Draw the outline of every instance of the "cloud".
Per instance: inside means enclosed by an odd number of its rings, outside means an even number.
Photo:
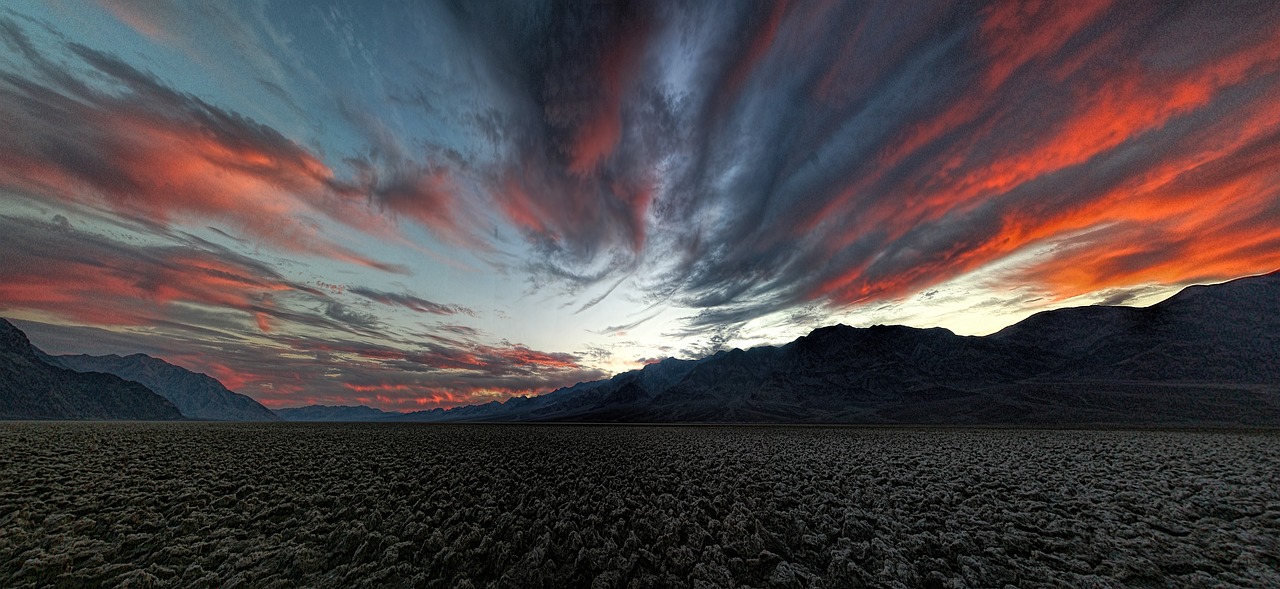
[[[40,76],[26,76],[0,71],[0,110],[6,117],[6,132],[0,139],[0,187],[44,198],[96,206],[163,225],[209,220],[230,224],[261,242],[292,252],[309,254],[399,273],[407,269],[372,259],[326,238],[308,216],[317,215],[373,233],[392,233],[390,225],[350,186],[340,182],[319,158],[271,128],[172,89],[116,57],[75,43],[67,46],[68,53],[82,61],[103,84],[103,89],[93,88],[41,54],[14,22],[0,19],[0,38],[20,51]]]
[[[835,6],[729,3],[698,8],[659,4],[629,7],[562,6],[504,19],[474,6],[455,11],[460,30],[488,46],[486,60],[510,105],[506,150],[490,176],[492,196],[509,222],[524,231],[538,257],[528,265],[535,286],[563,281],[571,291],[635,274],[650,296],[688,308],[687,335],[815,303],[835,308],[900,298],[1085,232],[1095,241],[1060,248],[1009,279],[1027,281],[1060,299],[1098,289],[1227,277],[1275,268],[1274,235],[1268,225],[1279,199],[1269,161],[1280,125],[1273,98],[1280,87],[1280,45],[1273,34],[1280,12],[1260,5],[1225,11],[1204,3],[1171,10],[1096,1],[1067,4],[968,6],[878,3]]]
[[[147,325],[160,318],[180,318],[185,304],[236,310],[256,318],[261,315],[288,318],[291,313],[276,306],[279,298],[293,293],[311,296],[312,290],[287,280],[262,263],[206,243],[204,247],[169,245],[135,245],[80,231],[61,223],[45,223],[18,217],[0,216],[0,243],[6,253],[0,272],[0,305],[7,309],[36,309],[97,325]]]
[[[1173,10],[1091,1],[1066,4],[969,6],[875,2],[856,5],[722,2],[694,6],[671,3],[435,4],[424,6],[434,25],[404,25],[431,40],[439,58],[429,66],[405,60],[423,79],[373,76],[394,104],[416,109],[457,141],[416,141],[361,101],[338,96],[339,112],[369,147],[342,160],[351,177],[339,178],[318,156],[267,127],[174,90],[114,56],[73,44],[67,50],[99,79],[99,90],[44,56],[11,21],[3,38],[39,75],[2,77],[0,106],[15,122],[1,145],[0,183],[26,192],[96,204],[165,224],[189,217],[219,220],[274,246],[398,271],[325,239],[305,217],[313,214],[394,240],[393,218],[409,219],[456,247],[489,253],[502,246],[494,221],[518,232],[526,243],[497,265],[524,269],[533,288],[558,284],[571,294],[626,281],[639,297],[687,308],[690,333],[815,303],[840,307],[900,298],[1085,231],[1099,241],[1087,248],[1076,241],[1017,276],[1064,298],[1089,290],[1270,270],[1269,233],[1244,239],[1227,229],[1260,228],[1276,199],[1264,165],[1242,166],[1236,160],[1264,161],[1274,140],[1280,45],[1272,36],[1280,11],[1261,5],[1224,10],[1196,2]],[[128,2],[108,6],[121,19],[161,42],[186,43],[192,20],[176,5],[147,15]],[[289,76],[241,15],[214,19],[237,38],[238,55],[275,82]],[[370,24],[356,12],[326,17],[354,63],[391,67],[396,62],[361,41]],[[1213,189],[1181,192],[1179,186],[1216,167]],[[1207,250],[1195,266],[1177,263],[1192,241]],[[446,309],[405,299],[394,304],[437,313]],[[607,286],[579,308],[588,309],[615,291]],[[1151,244],[1150,251],[1132,251],[1131,238]],[[184,199],[163,198],[176,187]]]
[[[474,310],[460,305],[452,304],[440,304],[408,294],[387,292],[365,287],[352,287],[346,290],[351,293],[385,305],[403,307],[414,311],[442,315],[464,314],[471,316],[477,315]]]
[[[399,341],[389,345],[353,340],[287,336],[273,337],[278,347],[274,353],[288,355],[292,360],[286,365],[275,367],[264,364],[249,367],[252,378],[246,377],[243,387],[279,406],[326,402],[333,403],[351,399],[392,409],[416,409],[451,406],[504,399],[517,395],[535,395],[583,381],[607,377],[603,371],[584,366],[577,355],[537,351],[521,345],[488,345],[466,342],[439,343]],[[298,382],[313,383],[306,389],[277,389],[277,383],[293,382],[294,378],[280,373],[299,376]]]
[[[662,311],[657,311],[644,316],[625,324],[607,326],[597,331],[597,333],[607,335],[624,335],[629,331],[655,318]]]
[[[271,407],[360,402],[392,410],[416,410],[504,400],[515,395],[535,395],[580,382],[607,377],[605,372],[583,365],[578,355],[538,351],[519,344],[486,345],[458,340],[445,346],[437,341],[418,342],[382,335],[377,342],[343,337],[329,330],[322,336],[290,334],[280,330],[248,337],[233,325],[223,329],[199,328],[185,322],[152,322],[141,328],[67,326],[44,322],[19,320],[17,324],[27,332],[35,343],[51,353],[147,353],[216,378],[232,390],[250,395]]]
[[[661,96],[642,84],[655,56],[654,35],[664,24],[662,15],[643,5],[570,3],[552,6],[456,4],[450,12],[460,38],[458,51],[478,51],[495,102],[503,105],[499,160],[486,164],[480,178],[485,192],[505,221],[528,237],[544,256],[542,264],[570,269],[565,276],[587,277],[594,273],[583,271],[601,259],[624,259],[614,266],[623,268],[640,255],[645,243],[648,211],[654,195],[659,136],[637,121],[647,119],[652,125],[667,115]]]
[[[215,64],[222,76],[241,69],[270,95],[316,106],[314,126],[272,126],[165,84],[131,57],[65,41],[36,43],[12,20],[0,19],[0,41],[8,50],[0,70],[0,189],[146,230],[146,246],[87,232],[70,222],[27,226],[10,217],[2,301],[10,307],[96,324],[261,339],[313,359],[277,366],[238,347],[217,351],[222,373],[276,399],[297,398],[306,380],[343,374],[324,394],[442,403],[563,382],[588,372],[581,359],[488,342],[472,327],[440,324],[412,337],[382,315],[385,306],[453,319],[475,311],[373,283],[347,290],[310,291],[262,262],[180,234],[180,228],[218,227],[241,252],[257,246],[398,272],[406,269],[366,256],[337,239],[347,229],[421,251],[401,228],[424,227],[452,255],[473,255],[495,273],[523,272],[531,290],[556,287],[576,300],[562,307],[589,321],[612,296],[649,306],[596,333],[617,336],[657,317],[684,314],[662,334],[691,356],[721,349],[746,335],[817,323],[854,309],[910,314],[911,295],[947,285],[988,310],[1053,304],[1082,295],[1115,302],[1162,285],[1230,278],[1280,268],[1280,54],[1280,9],[1265,3],[1156,5],[1087,0],[1069,3],[725,2],[420,3],[403,19],[355,7],[321,14],[334,70],[304,71],[285,49],[305,41],[280,32],[306,22],[282,20],[274,30],[262,11],[111,2],[112,13],[153,40]],[[349,350],[291,343],[331,329]],[[208,49],[219,34],[234,46],[224,62]],[[75,277],[102,281],[106,296],[95,298]],[[308,128],[307,145],[276,130]],[[355,364],[324,368],[325,354]],[[208,12],[208,35],[191,12]]]
[[[318,339],[279,335],[275,340],[287,345],[297,351],[344,355],[353,358],[389,363],[409,372],[468,371],[492,377],[531,376],[541,371],[584,370],[577,355],[536,351],[519,344],[495,346],[479,344],[444,345],[434,342],[421,342],[410,345],[391,346],[384,344],[332,339]]]
[[[732,349],[732,343],[742,335],[742,328],[732,324],[724,324],[711,331],[710,335],[704,339],[694,342],[690,347],[680,350],[680,354],[685,358],[692,359],[698,359],[710,356],[722,351]]]
[[[0,312],[22,311],[91,325],[117,328],[167,325],[192,333],[251,335],[279,331],[314,330],[379,337],[389,332],[376,316],[352,309],[324,292],[289,279],[268,264],[188,234],[175,232],[134,235],[124,239],[76,228],[63,215],[55,215],[52,223],[24,217],[0,215],[0,244],[5,250],[5,264],[0,265]]]
[[[330,318],[345,324],[363,327],[369,329],[375,329],[380,327],[380,322],[376,316],[370,313],[361,312],[350,308],[336,301],[330,301],[325,306],[325,315]]]
[[[266,16],[264,4],[205,4],[166,0],[98,0],[97,4],[123,23],[156,43],[182,51],[204,71],[215,75],[223,86],[234,86],[250,78],[297,114],[303,114],[301,108],[283,86],[307,73],[298,56],[289,51],[289,38],[274,27]]]

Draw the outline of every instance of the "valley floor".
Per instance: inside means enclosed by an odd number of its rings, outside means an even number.
[[[0,423],[0,586],[351,587],[1003,587],[1163,587],[1280,586],[1280,436],[1275,432],[756,427],[351,424],[84,423]]]

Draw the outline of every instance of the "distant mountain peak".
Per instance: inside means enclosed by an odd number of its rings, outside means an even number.
[[[0,318],[0,419],[97,419],[176,420],[185,418],[176,406],[144,385],[109,374],[97,373],[80,373],[46,361],[50,357],[33,345],[22,331],[6,320]]]
[[[19,350],[26,350],[33,347],[25,333],[4,318],[0,318],[0,344],[4,349]]]
[[[220,382],[209,375],[188,370],[159,358],[139,353],[123,356],[113,354],[104,356],[72,355],[55,357],[57,362],[67,368],[84,372],[105,372],[142,383],[171,401],[190,418],[228,421],[277,421],[279,417],[250,397],[230,391]]]
[[[961,336],[946,329],[877,324],[865,328],[842,324],[820,327],[786,345],[724,350],[695,361],[669,358],[601,380],[579,383],[541,395],[460,407],[400,414],[363,406],[313,406],[278,409],[273,413],[289,421],[557,421],[1069,424],[1280,425],[1280,313],[1280,275],[1280,271],[1207,286],[1190,286],[1162,302],[1145,308],[1097,305],[1044,311],[985,337]],[[126,356],[52,358],[62,364],[74,358],[145,367],[153,374],[178,374],[207,383],[217,381],[141,354]],[[14,326],[0,319],[0,341],[40,354]]]
[[[276,409],[275,414],[285,421],[308,421],[349,422],[372,421],[387,419],[399,415],[363,405],[343,405],[339,406],[309,405],[308,406]]]

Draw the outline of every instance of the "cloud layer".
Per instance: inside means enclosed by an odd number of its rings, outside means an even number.
[[[669,339],[629,355],[648,358],[657,349],[703,349],[689,337],[727,346],[749,327],[799,316],[812,323],[850,309],[927,300],[930,289],[983,275],[969,286],[1016,306],[1228,278],[1280,268],[1280,9],[1266,2],[1085,2],[1062,3],[740,2],[440,2],[322,7],[299,15],[272,4],[223,10],[178,3],[108,3],[107,12],[139,40],[103,44],[30,14],[0,13],[0,118],[0,189],[3,193],[140,227],[148,246],[55,225],[31,225],[12,212],[0,306],[85,325],[140,326],[156,320],[263,340],[307,358],[298,379],[326,374],[320,363],[337,358],[383,370],[345,376],[340,388],[354,395],[455,403],[478,391],[531,391],[595,371],[586,361],[502,343],[498,315],[474,285],[422,293],[397,280],[474,273],[566,295],[563,330],[612,337],[661,317]],[[238,81],[268,100],[219,101],[182,87],[183,72],[164,68],[163,58],[194,64],[220,84]],[[339,289],[327,291],[256,250],[299,258]],[[269,376],[290,380],[239,355],[237,373]],[[209,224],[246,247],[195,237]],[[385,278],[340,279],[349,267]],[[625,316],[574,322],[608,308]],[[408,331],[428,336],[406,346]]]
[[[497,154],[475,167],[438,170],[441,179],[470,174],[484,196],[533,246],[525,265],[535,282],[588,286],[630,276],[644,296],[700,312],[689,321],[696,329],[743,321],[814,301],[837,307],[902,297],[1036,248],[1058,246],[1007,278],[1064,298],[1116,286],[1223,278],[1276,268],[1275,181],[1266,161],[1275,146],[1280,45],[1274,37],[1278,11],[1264,3],[1161,5],[1092,1],[1075,3],[963,5],[732,3],[692,6],[664,3],[461,5],[444,12],[452,30],[439,59],[477,67],[472,135],[486,137]],[[417,196],[383,198],[388,207],[413,216],[420,206],[435,211],[424,223],[457,234],[478,234],[484,227],[455,226],[440,180]]]
[[[7,253],[0,269],[0,315],[21,309],[95,328],[64,326],[39,322],[22,324],[52,353],[115,353],[124,350],[150,353],[190,369],[212,374],[232,389],[252,395],[270,405],[356,401],[401,408],[449,406],[536,393],[604,376],[603,372],[585,365],[576,354],[537,351],[516,343],[487,344],[476,340],[480,333],[464,326],[434,325],[425,333],[414,333],[381,323],[374,315],[359,310],[357,297],[371,295],[360,288],[349,289],[355,296],[338,294],[290,281],[265,264],[189,235],[173,235],[182,245],[138,245],[79,230],[66,223],[43,223],[0,215],[0,247]],[[402,305],[434,315],[467,313],[467,308],[400,296]]]

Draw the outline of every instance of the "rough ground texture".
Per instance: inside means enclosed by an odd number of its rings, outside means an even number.
[[[6,423],[0,427],[0,581],[4,587],[101,586],[264,587],[741,587],[1271,587],[1280,586],[1280,434],[1266,433],[739,427],[437,426],[408,424]]]

